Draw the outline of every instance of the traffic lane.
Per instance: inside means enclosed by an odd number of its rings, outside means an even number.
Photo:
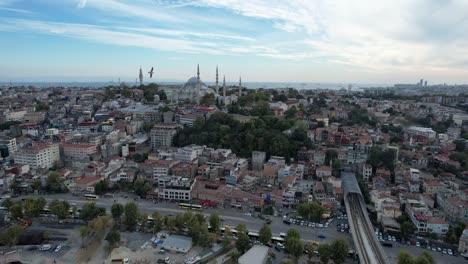
[[[436,263],[453,264],[462,264],[462,263],[466,264],[468,261],[463,258],[464,257],[458,256],[452,256],[438,252],[429,251],[412,245],[406,245],[394,242],[394,246],[390,248],[391,247],[383,247],[386,253],[392,264],[396,264],[398,255],[401,251],[405,251],[409,253],[415,257],[419,256],[422,252],[426,251],[431,253],[435,257]]]
[[[350,234],[337,232],[334,224],[335,220],[328,228],[315,228],[292,224],[290,225],[284,224],[281,217],[271,217],[272,222],[270,225],[273,234],[286,233],[289,229],[293,228],[299,231],[303,239],[311,241],[325,242],[328,243],[340,238],[345,238],[351,243]],[[97,206],[106,208],[106,212],[110,213],[111,206],[115,203],[120,203],[124,204],[130,202],[135,202],[138,206],[139,210],[150,215],[157,210],[163,215],[177,214],[186,212],[186,210],[177,208],[177,203],[165,202],[161,202],[155,203],[148,200],[142,200],[136,201],[131,197],[124,198],[118,195],[113,198],[106,198],[104,197],[94,201]],[[199,212],[209,217],[210,213],[218,213],[223,220],[222,224],[234,227],[241,223],[246,224],[248,229],[258,231],[263,226],[264,221],[258,218],[244,215],[242,211],[237,209],[223,209],[209,208]],[[55,199],[64,200],[76,204],[79,208],[90,201],[78,196],[74,196],[70,194],[54,194],[52,195],[37,195],[45,198],[49,202]],[[323,234],[327,237],[323,239],[318,238],[319,234]]]

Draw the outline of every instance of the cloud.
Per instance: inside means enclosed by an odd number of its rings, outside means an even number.
[[[454,60],[462,62],[468,60],[468,53],[462,52],[467,42],[468,18],[465,13],[468,8],[468,1],[459,0],[449,1],[430,0],[424,1],[386,0],[379,1],[367,0],[352,1],[348,0],[291,0],[287,1],[277,0],[201,0],[197,1],[186,1],[184,5],[223,9],[239,15],[272,22],[272,28],[283,32],[285,36],[293,36],[302,35],[302,39],[288,47],[296,51],[291,53],[283,52],[279,54],[262,53],[258,55],[284,59],[308,58],[317,56],[363,68],[382,69],[409,68],[413,67],[432,68],[443,67]]]
[[[87,1],[88,0],[80,0],[77,6],[77,8],[85,8]]]
[[[181,37],[196,37],[200,38],[219,39],[228,39],[242,41],[254,41],[254,39],[249,37],[243,36],[226,34],[208,33],[201,33],[193,31],[173,30],[168,29],[150,28],[135,28],[123,27],[122,29],[142,32],[155,34],[157,35],[161,35]]]
[[[32,14],[33,12],[28,10],[20,9],[12,8],[0,7],[0,11],[2,10],[12,12],[26,14]]]

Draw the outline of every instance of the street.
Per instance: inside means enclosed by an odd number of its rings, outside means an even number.
[[[115,199],[117,203],[125,204],[129,202],[135,202],[138,206],[139,210],[150,215],[154,212],[157,211],[164,215],[183,213],[187,210],[178,208],[178,203],[164,202],[155,203],[149,200],[142,200],[136,201],[130,194],[126,199],[119,194],[112,198],[103,197],[93,201],[86,200],[81,196],[74,196],[70,194],[51,194],[47,195],[31,195],[35,198],[43,196],[49,202],[55,199],[65,200],[80,207],[89,202],[95,202],[97,206],[106,208],[107,213],[110,214],[110,209],[113,204]],[[278,237],[280,233],[285,233],[291,228],[298,230],[302,239],[309,241],[316,241],[321,243],[332,242],[337,239],[346,239],[350,245],[350,249],[354,249],[352,237],[349,233],[341,233],[336,230],[336,224],[346,222],[346,220],[340,220],[336,219],[328,228],[314,228],[292,224],[288,225],[284,224],[282,217],[271,217],[272,221],[270,225],[273,235]],[[265,222],[261,219],[250,216],[246,216],[240,209],[228,208],[223,209],[215,208],[207,208],[199,212],[209,217],[210,213],[218,213],[221,219],[223,219],[222,225],[226,225],[234,227],[242,223],[246,225],[249,230],[258,231]],[[396,263],[397,256],[400,251],[405,250],[416,257],[425,250],[411,245],[405,245],[395,242],[393,247],[383,247],[392,263]],[[460,256],[456,257],[442,254],[438,252],[431,252],[438,263],[451,264],[455,264],[468,263],[464,258]],[[322,239],[318,237],[321,234],[326,236]],[[199,211],[191,211],[195,214]],[[18,199],[25,198],[20,196]]]

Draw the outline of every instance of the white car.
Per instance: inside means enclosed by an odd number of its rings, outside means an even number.
[[[55,250],[53,251],[58,252],[61,250],[62,246],[60,245],[59,244]]]
[[[451,249],[449,249],[447,250],[449,255],[453,255],[453,253]]]
[[[129,259],[128,258],[124,258],[122,262],[124,264],[129,264]]]
[[[46,251],[50,250],[52,246],[49,244],[46,244],[42,245],[39,249],[39,251]]]

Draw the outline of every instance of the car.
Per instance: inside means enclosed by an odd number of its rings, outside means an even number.
[[[57,247],[57,245],[52,245],[51,249],[50,250],[52,253]]]
[[[319,228],[323,228],[324,227],[323,224],[318,224],[317,227]]]
[[[324,239],[327,237],[323,234],[321,234],[317,236],[320,237],[318,238]]]
[[[130,262],[129,263],[129,258],[124,258],[122,261],[123,264],[129,264]]]
[[[59,244],[55,250],[53,251],[58,252],[61,250],[62,246],[60,245]]]
[[[447,249],[443,248],[445,249],[442,249],[442,253],[445,254],[447,254]]]
[[[283,250],[276,245],[275,248],[276,251],[280,252]]]
[[[265,222],[267,224],[271,224],[272,220],[270,219],[266,219]]]
[[[420,247],[420,242],[416,242],[416,246],[419,247]]]
[[[443,250],[439,247],[437,247],[437,251],[440,252]]]
[[[39,249],[39,251],[47,251],[51,249],[53,247],[49,244],[46,244],[42,245]]]
[[[171,262],[171,261],[169,257],[166,257],[164,260],[166,264],[172,263]]]
[[[33,251],[39,249],[39,247],[34,245],[27,247],[28,252],[29,251]]]
[[[164,254],[166,251],[166,250],[161,248],[158,253],[160,254]]]
[[[449,255],[453,255],[453,253],[451,249],[448,249],[447,252]]]
[[[396,242],[396,237],[394,236],[392,236],[392,241],[395,242]]]
[[[431,249],[433,251],[437,251],[436,247],[432,246]]]

